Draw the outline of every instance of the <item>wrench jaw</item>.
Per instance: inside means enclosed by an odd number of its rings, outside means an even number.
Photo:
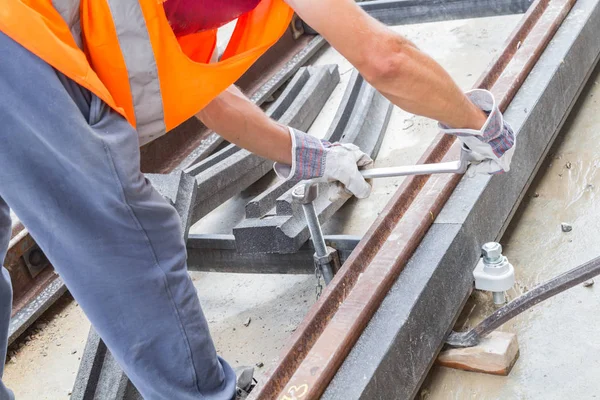
[[[465,174],[471,162],[476,161],[472,154],[471,150],[467,148],[465,144],[462,144],[461,150],[460,154],[459,167],[456,172],[456,173],[461,174]]]
[[[463,348],[472,347],[478,345],[481,339],[479,335],[472,330],[465,332],[458,332],[452,331],[448,336],[445,342],[448,345],[455,348]]]
[[[312,182],[308,182],[296,186],[292,192],[292,197],[294,201],[300,204],[305,205],[312,203],[316,199],[318,195],[318,187],[316,183]]]

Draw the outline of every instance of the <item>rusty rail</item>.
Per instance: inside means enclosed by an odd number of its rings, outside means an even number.
[[[258,387],[250,397],[256,399],[315,399],[320,397],[414,251],[460,180],[461,175],[432,176],[415,176],[407,178],[374,223],[318,301],[311,309],[285,349],[266,382]],[[508,39],[505,49],[491,65],[478,82],[477,87],[490,89],[499,101],[500,109],[504,111],[570,10],[576,0],[537,0]],[[438,135],[418,163],[431,163],[458,158],[458,146],[452,137]]]

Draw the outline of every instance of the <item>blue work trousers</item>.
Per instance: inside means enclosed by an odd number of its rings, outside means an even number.
[[[185,247],[178,214],[150,184],[140,171],[140,153],[137,133],[128,122],[99,99],[0,32],[0,261],[5,258],[11,230],[9,207],[13,210],[44,252],[116,359],[145,399],[178,400],[198,399],[231,400],[235,394],[235,373],[229,365],[218,357],[195,289],[187,272]],[[4,366],[12,296],[9,274],[3,267],[0,281],[0,379]],[[0,381],[0,400],[12,399],[12,394]]]

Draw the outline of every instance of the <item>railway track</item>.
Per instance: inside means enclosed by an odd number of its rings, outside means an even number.
[[[258,399],[317,399],[323,394],[439,213],[461,179],[460,175],[443,176],[413,176],[406,179],[363,238],[357,244],[355,237],[347,251],[353,250],[319,300],[311,309],[293,336],[267,380],[259,384],[251,398]],[[487,2],[449,1],[455,8],[453,18],[495,15],[527,11],[522,20],[509,37],[503,50],[474,86],[491,90],[499,101],[501,111],[506,109],[576,1],[572,0],[538,0],[533,3],[512,1]],[[11,273],[15,294],[10,342],[17,337],[66,290],[57,274],[25,229],[16,223],[5,264]],[[238,83],[256,104],[261,104],[290,79],[325,43],[321,37],[305,34],[308,28],[295,19],[285,36]],[[142,167],[145,172],[165,173],[183,170],[205,159],[219,147],[221,142],[218,136],[202,127],[198,121],[190,120],[172,133],[142,148]],[[419,22],[444,19],[432,4],[415,12],[415,4],[408,2],[378,1],[362,3],[363,7],[388,23]],[[457,159],[459,147],[452,137],[437,135],[418,163],[433,163]],[[211,238],[231,249],[233,238]],[[193,248],[200,249],[207,246],[198,238],[192,238]],[[403,6],[411,12],[410,17],[399,11]],[[258,267],[254,272],[263,272]],[[276,268],[271,272],[282,272]]]
[[[342,267],[319,300],[312,308],[298,329],[266,382],[261,382],[252,398],[265,399],[319,398],[354,345],[381,302],[415,250],[461,178],[460,174],[443,176],[413,176],[406,179]],[[575,2],[574,0],[538,0],[530,8],[519,25],[510,36],[504,49],[479,80],[475,87],[491,90],[504,111]],[[459,155],[459,143],[449,136],[438,135],[420,160],[419,164],[457,160]]]
[[[22,333],[65,292],[66,288],[59,276],[53,270],[52,265],[20,222],[16,220],[13,224],[12,235],[4,265],[10,273],[13,286],[13,305],[12,318],[9,330],[9,344]],[[236,83],[255,103],[260,105],[270,98],[276,90],[288,81],[298,70],[327,43],[320,36],[311,34],[310,28],[306,27],[301,20],[294,18],[284,36]],[[362,2],[361,6],[375,17],[389,24],[398,24],[521,13],[529,7],[530,0],[488,0],[484,2],[469,0],[448,0],[442,14],[437,1],[418,2],[391,0],[378,1]],[[144,173],[168,173],[182,170],[208,157],[222,144],[222,138],[208,130],[193,117],[180,126],[176,130],[141,148],[141,168]]]

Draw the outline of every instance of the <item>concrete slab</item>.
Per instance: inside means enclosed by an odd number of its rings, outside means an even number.
[[[517,284],[508,294],[512,299],[539,284],[598,256],[598,233],[600,229],[600,210],[597,202],[600,185],[598,164],[600,121],[600,69],[596,68],[580,100],[563,129],[555,147],[551,150],[501,242],[509,259],[516,267]],[[581,285],[538,305],[505,324],[501,329],[518,334],[521,351],[519,359],[508,377],[477,375],[434,366],[421,391],[421,397],[430,400],[477,398],[482,399],[590,399],[597,398],[600,387],[597,377],[600,372],[600,362],[594,355],[600,350],[598,308],[600,293],[596,286],[586,287]],[[462,330],[477,323],[493,311],[488,294],[477,293],[469,301],[455,328]],[[573,225],[573,231],[566,233],[561,230],[561,223],[565,221]]]
[[[289,254],[239,253],[236,248],[235,238],[231,235],[212,235],[193,235],[187,240],[188,262],[188,270],[193,271],[218,272],[274,274],[315,274],[314,257],[315,251],[311,241],[304,244],[297,252]],[[338,236],[325,236],[325,244],[337,250],[341,264],[345,261],[359,242],[361,237],[342,235]]]
[[[190,227],[193,223],[192,218],[193,211],[197,195],[197,190],[196,181],[194,177],[182,171],[178,171],[170,174],[146,174],[145,176],[152,184],[159,193],[173,205],[181,219],[181,225],[184,238],[187,238]]]

